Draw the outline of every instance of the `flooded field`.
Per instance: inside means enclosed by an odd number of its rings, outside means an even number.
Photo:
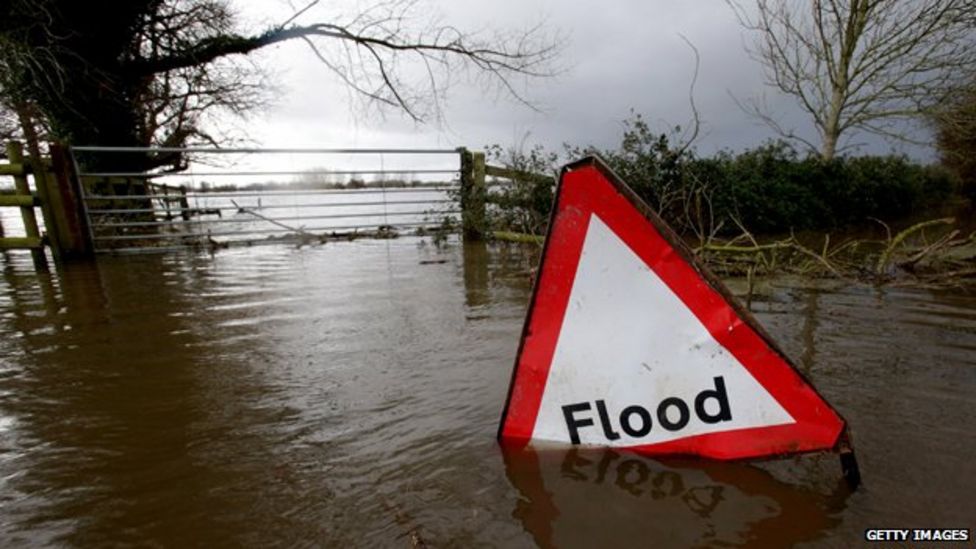
[[[815,455],[751,464],[647,459],[625,453],[548,451],[509,454],[494,441],[529,294],[532,258],[503,247],[435,247],[423,240],[405,238],[304,247],[272,246],[223,250],[216,254],[107,257],[51,275],[36,275],[26,254],[8,254],[0,268],[0,545],[281,546],[559,546],[848,546],[862,543],[865,528],[975,528],[976,452],[976,294],[856,286],[829,289],[781,281],[753,300],[753,311],[822,392],[850,420],[865,485],[853,494],[841,484],[836,456]]]

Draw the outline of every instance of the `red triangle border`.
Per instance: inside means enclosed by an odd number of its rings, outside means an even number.
[[[692,253],[678,236],[600,160],[592,157],[564,167],[557,189],[550,226],[524,327],[498,437],[502,443],[520,446],[529,444],[578,265],[591,214],[595,214],[660,277],[711,333],[797,422],[785,425],[741,429],[697,435],[665,442],[626,448],[648,455],[694,455],[717,459],[741,459],[799,452],[836,449],[846,428],[846,422],[824,399],[717,278]]]

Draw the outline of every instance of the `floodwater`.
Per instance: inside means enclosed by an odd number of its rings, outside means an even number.
[[[360,547],[577,546],[847,546],[863,543],[865,528],[976,528],[973,501],[976,488],[976,296],[960,292],[859,287],[813,288],[779,281],[751,304],[758,317],[851,424],[865,484],[852,494],[840,480],[837,457],[813,455],[750,464],[651,459],[606,451],[504,453],[494,440],[527,303],[533,259],[504,247],[436,247],[422,239],[331,243],[315,247],[269,246],[202,254],[107,257],[50,275],[34,274],[28,255],[10,252],[0,265],[0,546],[356,546]]]

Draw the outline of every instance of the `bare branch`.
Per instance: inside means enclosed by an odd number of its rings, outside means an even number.
[[[243,115],[269,102],[267,73],[247,55],[274,44],[300,41],[353,96],[363,99],[367,105],[394,109],[417,121],[440,119],[442,101],[452,81],[465,75],[490,81],[497,90],[534,109],[524,91],[530,79],[556,74],[553,65],[562,43],[546,33],[541,25],[505,33],[468,33],[437,21],[419,0],[366,0],[350,15],[320,15],[327,8],[321,0],[304,0],[277,24],[256,32],[244,31],[234,15],[232,0],[131,0],[101,11],[74,0],[9,0],[0,3],[0,99],[32,102],[59,138],[79,143],[120,145],[185,144],[189,141],[220,141],[226,138],[211,124],[220,113]],[[132,169],[143,169],[135,160]]]
[[[689,98],[689,104],[691,108],[693,117],[691,127],[691,135],[683,139],[684,142],[677,151],[677,155],[681,155],[691,147],[699,135],[701,123],[700,113],[697,108],[694,95],[700,67],[700,55],[698,50],[688,38],[681,34],[678,36],[687,44],[694,54],[694,69],[688,92]]]
[[[291,16],[286,20],[279,25],[279,27],[283,28],[290,24],[306,12],[317,4],[318,4],[320,0],[313,0],[303,8],[297,11]]]
[[[976,35],[972,25],[976,4],[975,0],[815,0],[807,4],[781,0],[756,0],[756,12],[753,16],[736,0],[726,0],[742,26],[756,35],[756,42],[750,53],[764,68],[768,84],[795,98],[810,117],[822,140],[818,150],[826,160],[836,155],[841,135],[849,131],[859,130],[889,137],[905,138],[903,132],[892,132],[886,121],[912,118],[931,111],[953,83],[976,67]],[[769,124],[769,116],[759,116],[760,120]]]
[[[539,25],[517,35],[500,35],[490,39],[465,34],[450,26],[435,26],[423,32],[411,34],[405,28],[407,14],[403,13],[412,3],[394,1],[381,13],[362,12],[349,24],[318,23],[310,25],[279,26],[251,36],[230,33],[205,37],[193,44],[162,57],[133,59],[125,69],[136,75],[150,75],[206,64],[220,58],[246,54],[270,45],[293,40],[303,40],[319,60],[357,92],[382,104],[396,106],[418,122],[425,118],[416,109],[424,94],[413,94],[410,86],[398,75],[402,55],[410,56],[426,68],[427,78],[436,91],[438,79],[432,66],[449,70],[457,61],[490,77],[513,98],[527,106],[535,108],[514,85],[512,77],[542,77],[554,74],[551,64],[559,50],[559,43],[546,37]],[[345,62],[329,55],[318,44],[336,42],[350,45]],[[375,79],[381,84],[373,90],[368,84]]]

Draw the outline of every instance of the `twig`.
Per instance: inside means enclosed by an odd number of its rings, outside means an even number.
[[[889,232],[889,241],[887,247],[879,258],[875,271],[876,275],[881,276],[887,268],[891,260],[891,257],[896,249],[908,236],[925,228],[942,224],[951,224],[955,222],[954,218],[949,217],[927,221],[915,224],[900,232],[892,239]]]
[[[867,219],[878,223],[884,227],[887,237],[885,241],[890,242],[892,238],[891,230],[889,225],[883,221],[877,218],[873,217],[868,217]]]
[[[927,246],[906,260],[898,263],[898,267],[908,270],[913,270],[916,264],[930,254],[940,249],[948,247],[954,238],[960,234],[960,231],[957,229],[944,236],[940,239]]]
[[[797,251],[817,261],[838,278],[847,278],[842,274],[826,259],[826,254],[820,255],[800,244],[791,233],[791,246]]]
[[[246,208],[239,205],[233,200],[231,200],[232,204],[237,207],[239,212],[244,213],[248,213],[275,225],[292,231],[310,238],[317,238],[316,236],[303,230],[302,228],[292,227]]]

